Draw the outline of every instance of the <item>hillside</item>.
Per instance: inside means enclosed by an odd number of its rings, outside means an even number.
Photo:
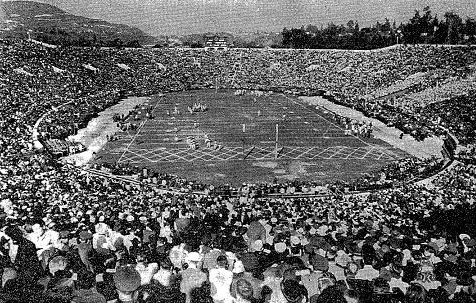
[[[111,45],[120,44],[129,45],[136,40],[141,44],[150,43],[155,39],[138,29],[130,26],[119,24],[115,24],[100,20],[83,17],[70,14],[52,5],[30,1],[9,1],[0,3],[0,8],[4,10],[0,14],[0,37],[27,37],[29,31],[32,38],[50,43],[59,44],[86,45]]]

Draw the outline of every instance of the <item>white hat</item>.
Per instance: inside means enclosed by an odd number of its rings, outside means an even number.
[[[300,244],[300,240],[298,236],[292,236],[291,235],[290,240],[293,245],[297,245]]]
[[[251,245],[251,249],[254,251],[261,251],[263,247],[263,242],[261,240],[258,240],[254,241]]]
[[[196,262],[200,262],[202,260],[202,256],[197,252],[190,252],[189,254],[188,252],[186,259],[187,261]]]
[[[275,247],[276,252],[281,253],[285,251],[287,247],[285,243],[281,242],[279,242],[274,244],[274,249]]]

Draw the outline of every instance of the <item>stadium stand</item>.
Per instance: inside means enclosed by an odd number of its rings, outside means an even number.
[[[422,106],[394,106],[381,102],[381,95],[367,97],[370,91],[389,89],[389,94],[396,93],[396,83],[419,73],[432,74],[410,87],[410,91],[422,91],[452,77],[467,77],[476,55],[473,48],[442,48],[431,46],[412,46],[367,53],[299,50],[232,50],[211,53],[192,49],[132,50],[49,47],[25,41],[0,41],[0,202],[4,211],[0,214],[0,257],[2,273],[1,301],[9,302],[406,302],[473,302],[475,298],[475,211],[476,179],[474,117],[474,92],[455,96],[446,101]],[[421,138],[443,132],[442,125],[465,146],[455,156],[457,162],[426,183],[414,182],[439,171],[442,164],[434,159],[403,159],[382,169],[392,184],[378,184],[380,172],[351,184],[329,184],[335,191],[329,196],[296,198],[262,195],[257,192],[288,192],[289,188],[308,188],[316,185],[295,183],[243,185],[238,196],[193,193],[209,187],[180,177],[157,173],[153,176],[163,188],[144,182],[129,183],[120,178],[111,178],[59,163],[47,153],[35,149],[32,139],[33,127],[43,114],[53,109],[53,115],[46,116],[38,127],[38,139],[63,139],[85,126],[90,119],[126,95],[143,96],[162,92],[214,87],[220,74],[220,87],[232,87],[331,95],[335,102],[356,108]],[[350,186],[368,192],[344,194],[339,189]],[[129,173],[134,168],[110,166],[112,173]],[[165,69],[154,62],[166,64]],[[279,68],[269,68],[278,62]]]

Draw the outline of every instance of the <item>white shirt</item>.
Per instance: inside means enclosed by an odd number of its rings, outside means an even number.
[[[40,233],[34,232],[29,234],[27,237],[31,242],[33,242],[38,250],[37,251],[38,256],[40,256],[43,251],[48,249],[52,247],[56,247],[59,243],[59,233],[55,231],[51,230],[46,230],[42,233]]]
[[[209,275],[209,280],[212,285],[211,293],[213,299],[219,301],[223,300],[226,302],[231,302],[233,298],[230,293],[230,288],[232,283],[233,277],[233,273],[225,268],[215,268],[210,270]]]

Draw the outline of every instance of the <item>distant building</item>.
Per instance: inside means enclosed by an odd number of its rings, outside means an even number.
[[[228,40],[228,37],[223,35],[209,35],[205,36],[205,49],[208,50],[227,50],[230,46],[230,44]]]

